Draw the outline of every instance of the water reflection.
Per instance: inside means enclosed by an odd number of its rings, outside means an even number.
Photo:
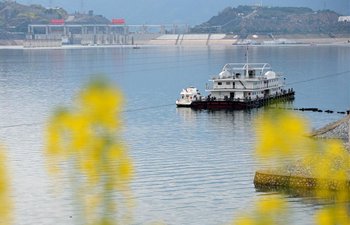
[[[192,123],[196,121],[198,114],[199,116],[200,111],[194,110],[190,108],[187,108],[183,107],[181,108],[176,108],[176,112],[184,122],[190,122]]]
[[[255,109],[246,111],[244,110],[197,110],[190,108],[181,107],[176,109],[177,114],[185,121],[188,122],[193,122],[199,118],[202,114],[207,114],[205,115],[209,117],[207,118],[212,118],[207,122],[215,122],[213,123],[221,122],[224,124],[230,123],[234,125],[243,126],[242,123],[244,123],[248,122],[249,123],[244,125],[250,125],[251,123],[250,121],[258,114],[260,109]]]

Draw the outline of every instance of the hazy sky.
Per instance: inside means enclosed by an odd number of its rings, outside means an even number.
[[[249,0],[17,0],[17,2],[27,4],[41,4],[47,7],[52,6],[59,6],[65,8],[69,12],[94,10],[94,14],[101,14],[109,18],[125,18],[126,22],[130,24],[160,24],[183,23],[194,25],[199,24],[206,21],[223,9],[228,6],[249,5],[260,3],[267,6],[298,6],[309,7],[315,10],[324,9],[330,9],[345,15],[350,15],[350,0],[255,0],[257,1]]]

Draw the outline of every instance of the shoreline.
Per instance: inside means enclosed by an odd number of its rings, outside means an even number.
[[[289,46],[350,46],[350,37],[332,38],[324,38],[320,37],[316,38],[300,37],[279,37],[278,39],[256,38],[253,39],[249,38],[243,39],[226,38],[213,40],[206,40],[202,38],[198,39],[189,39],[178,44],[171,39],[157,39],[145,40],[138,42],[136,40],[134,45],[128,44],[106,44],[84,45],[77,44],[71,45],[49,46],[44,46],[26,47],[23,40],[16,40],[14,45],[14,40],[10,40],[7,42],[12,44],[5,44],[7,41],[0,42],[0,49],[7,49],[11,50],[26,49],[30,50],[35,49],[75,49],[98,48],[123,48],[165,47],[173,46],[180,47],[216,47],[221,46],[225,47],[230,46],[244,46],[248,45],[260,47]],[[46,41],[50,43],[50,40]]]

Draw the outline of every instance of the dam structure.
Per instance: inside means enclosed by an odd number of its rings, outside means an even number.
[[[24,43],[24,47],[51,47],[63,45],[123,45],[146,44],[151,40],[156,39],[163,35],[183,35],[189,32],[189,25],[179,25],[175,24],[167,25],[138,25],[116,24],[30,24],[28,27],[28,32]]]

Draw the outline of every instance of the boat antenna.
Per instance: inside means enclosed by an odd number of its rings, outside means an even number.
[[[246,59],[246,77],[248,77],[249,68],[248,67],[249,58],[248,55],[249,52],[248,49],[249,51],[248,47],[249,47],[247,43],[246,50],[246,55],[245,53]]]

